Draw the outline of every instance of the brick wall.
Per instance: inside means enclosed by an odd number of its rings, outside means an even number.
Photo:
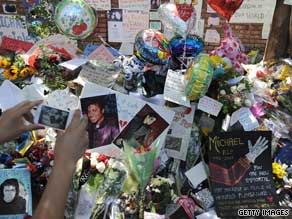
[[[263,24],[232,24],[233,34],[240,39],[245,46],[249,49],[257,48],[263,51],[265,47],[266,41],[262,39],[262,30]],[[94,32],[91,36],[86,39],[82,41],[82,43],[95,42],[99,42],[98,36],[100,36],[107,40],[107,19],[105,11],[98,11],[97,14],[98,20],[98,24]],[[10,1],[8,0],[1,0],[1,3],[7,3],[17,4],[17,10],[19,14],[24,14],[23,0]],[[209,16],[213,15],[207,12],[207,4],[204,0],[202,11],[202,16],[205,20],[205,32],[208,27],[207,21]],[[216,29],[220,34],[223,38],[222,23],[224,23],[224,19],[220,19],[220,26],[211,27]],[[219,45],[217,44],[205,43],[205,47],[206,51],[210,51]],[[112,0],[112,8],[118,8],[118,0]],[[109,43],[115,47],[119,47],[120,44],[116,43]],[[3,13],[2,8],[2,4],[1,5],[0,12]],[[167,2],[169,0],[160,0],[163,2]]]

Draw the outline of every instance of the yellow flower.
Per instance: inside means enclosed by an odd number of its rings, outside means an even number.
[[[16,80],[19,74],[19,69],[15,66],[11,66],[10,68],[5,70],[3,73],[4,76],[9,80]]]
[[[287,174],[285,170],[282,168],[281,164],[277,163],[278,162],[273,162],[272,165],[272,170],[273,174],[274,174],[278,177],[276,178],[283,179],[283,177]]]
[[[11,66],[11,62],[3,57],[0,57],[0,68],[9,68]]]
[[[35,71],[33,68],[29,67],[27,67],[23,68],[20,72],[20,76],[23,78],[34,75]]]

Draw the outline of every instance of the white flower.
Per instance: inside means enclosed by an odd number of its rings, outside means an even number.
[[[244,83],[240,83],[237,88],[237,91],[241,92],[242,91],[246,89],[246,87]]]
[[[289,167],[288,166],[287,164],[282,164],[282,169],[285,170]]]
[[[98,172],[103,173],[104,172],[106,167],[104,163],[102,162],[98,162],[96,165],[96,170],[97,168]]]
[[[94,152],[90,154],[90,159],[92,160],[93,159],[97,159],[98,158],[100,154],[96,152]]]
[[[234,94],[238,93],[237,88],[237,86],[233,86],[230,88],[232,93]]]
[[[224,90],[220,90],[220,95],[224,96],[225,94],[226,96],[226,91]]]
[[[235,105],[240,106],[241,106],[241,98],[237,97],[235,97],[234,100]]]
[[[90,164],[92,168],[95,168],[97,164],[97,159],[95,158],[91,158],[90,160]]]
[[[244,101],[245,105],[245,106],[250,107],[251,107],[252,104],[250,100],[248,99],[247,99]]]
[[[291,187],[292,187],[292,178],[288,179],[287,175],[283,177],[283,182],[284,180],[285,184]]]

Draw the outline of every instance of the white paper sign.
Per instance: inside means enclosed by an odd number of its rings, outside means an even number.
[[[167,76],[164,89],[164,99],[184,106],[190,107],[190,102],[188,98],[186,96],[185,91],[186,83],[185,76],[179,71],[168,70]]]
[[[133,0],[135,1],[131,0],[119,0],[119,8],[124,9],[132,9],[145,10],[149,10],[150,8],[150,0]]]
[[[56,90],[48,95],[45,99],[46,103],[52,107],[58,108],[60,109],[72,111],[78,108],[79,101],[78,97],[70,93],[69,90],[65,89],[66,90]]]
[[[149,11],[139,10],[130,10],[112,9],[112,10],[108,12],[108,36],[109,42],[131,42],[133,43],[138,32],[149,28]]]
[[[215,211],[216,210],[209,210],[209,211],[202,214],[196,216],[197,219],[220,219],[217,215]]]
[[[194,106],[191,108],[181,107],[171,108],[175,113],[175,115],[170,127],[168,134],[166,138],[165,147],[165,149],[169,157],[171,157],[182,160],[186,160],[187,152],[189,144],[192,127],[195,112],[195,108]]]
[[[27,22],[23,22],[19,19],[15,18],[15,15],[6,15],[0,14],[0,43],[3,36],[5,36],[24,41],[32,41],[31,39],[28,35],[27,28],[25,24]],[[21,19],[25,20],[25,16],[21,16]]]
[[[292,5],[292,0],[284,0],[284,4],[288,5]]]
[[[98,10],[110,10],[111,8],[111,1],[109,0],[85,0],[85,2],[86,2],[95,9]]]
[[[150,20],[160,20],[159,15],[157,11],[150,11],[149,17],[150,15]]]
[[[241,6],[235,13],[232,17],[230,21],[230,23],[270,23],[266,21],[269,21],[273,16],[276,4],[276,0],[268,0],[270,1],[264,0],[244,0]]]
[[[212,43],[214,43],[219,44],[220,42],[220,35],[216,29],[208,29],[205,34],[205,42]]]
[[[218,115],[221,110],[223,106],[223,104],[209,97],[205,96],[201,97],[198,104],[198,109],[209,114],[216,116],[218,116]]]
[[[209,17],[208,20],[208,26],[218,26],[220,23],[220,18],[218,17]]]
[[[201,183],[208,178],[207,174],[205,170],[203,162],[201,162],[186,172],[185,173],[185,174],[189,180],[195,188]]]
[[[254,117],[249,108],[245,107],[243,107],[233,113],[231,117],[230,124],[230,126],[233,126],[238,120],[243,127],[245,131],[251,131],[259,127],[259,124],[256,118]]]
[[[4,111],[10,108],[11,108],[25,100],[22,90],[10,81],[9,80],[5,80],[0,87],[0,108]]]

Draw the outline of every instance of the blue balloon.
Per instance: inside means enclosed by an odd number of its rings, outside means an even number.
[[[184,48],[186,48],[185,58],[186,57],[196,57],[199,53],[203,51],[204,47],[204,44],[202,40],[196,36],[192,35],[188,35],[185,42],[185,39],[181,36],[177,35],[171,39],[170,44],[171,54],[176,57],[180,57],[183,56],[184,52]]]

